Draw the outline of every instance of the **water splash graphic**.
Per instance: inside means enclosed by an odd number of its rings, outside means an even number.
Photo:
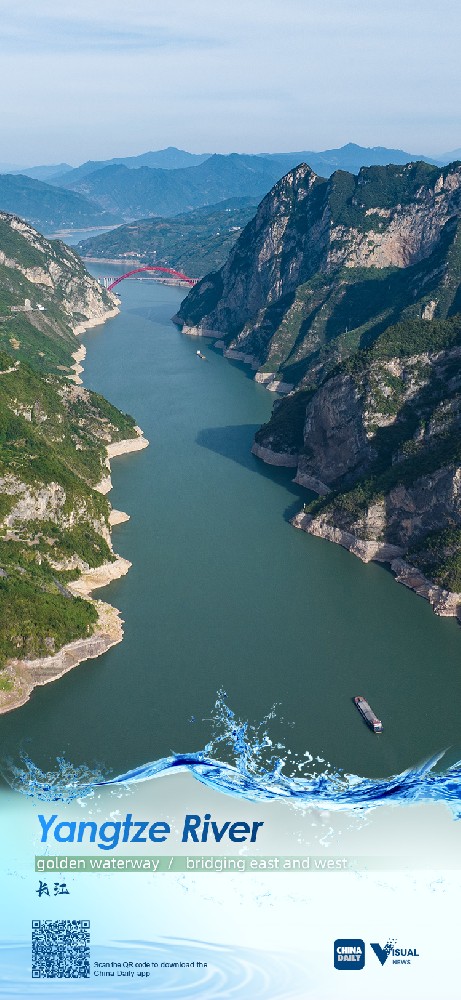
[[[212,737],[202,750],[193,753],[175,754],[149,762],[114,777],[106,777],[99,768],[91,770],[85,766],[75,767],[59,757],[55,772],[42,772],[24,753],[21,766],[10,765],[2,771],[10,786],[26,795],[43,800],[68,802],[95,794],[98,789],[109,786],[119,790],[175,772],[189,771],[195,779],[216,791],[254,802],[284,801],[323,809],[365,811],[387,803],[443,802],[450,808],[455,818],[461,818],[461,761],[443,771],[434,769],[444,754],[438,754],[422,764],[385,779],[369,779],[334,769],[320,757],[307,752],[298,761],[281,742],[274,742],[269,735],[270,723],[278,717],[274,707],[257,726],[238,720],[227,704],[225,692],[220,691],[218,695],[212,720]],[[320,773],[307,769],[318,764],[324,765]]]

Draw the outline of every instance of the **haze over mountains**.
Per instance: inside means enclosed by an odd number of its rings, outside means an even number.
[[[120,164],[108,166],[94,172],[81,180],[66,182],[66,188],[88,198],[102,209],[118,216],[126,221],[151,216],[169,216],[234,197],[262,197],[285,172],[277,160],[265,159],[261,157],[232,154],[228,156],[214,155],[198,166],[168,170],[144,167],[134,170]]]
[[[2,171],[1,172],[9,173],[17,175],[20,174],[38,180],[45,181],[49,181],[57,175],[61,175],[73,169],[71,165],[63,162],[58,164],[50,165],[32,166],[34,167],[20,169],[20,168]]]
[[[23,175],[5,174],[0,176],[0,210],[19,216],[47,234],[60,229],[73,228],[88,228],[110,226],[118,223],[118,218],[104,211],[97,205],[77,193],[53,187],[48,184]]]
[[[317,152],[306,150],[295,152],[251,155],[235,153],[229,154],[194,154],[172,147],[131,157],[122,157],[104,161],[88,161],[75,168],[65,164],[43,165],[23,169],[20,173],[14,168],[0,178],[0,208],[22,216],[47,233],[60,228],[77,228],[104,227],[141,218],[172,216],[231,198],[262,198],[288,170],[305,161],[318,175],[327,177],[337,170],[346,170],[355,173],[363,166],[399,164],[422,159],[430,163],[434,162],[430,157],[382,147],[367,148],[350,143],[340,148]]]
[[[63,166],[63,170],[54,174],[54,183],[66,186],[75,182],[105,167],[114,166],[124,166],[130,169],[137,169],[141,167],[157,168],[169,170],[196,166],[208,159],[211,154],[193,154],[175,147],[170,147],[157,151],[150,151],[136,156],[113,158],[103,161],[87,161],[75,168]]]

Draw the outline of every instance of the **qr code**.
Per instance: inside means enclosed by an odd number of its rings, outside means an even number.
[[[32,978],[67,978],[71,979],[86,978],[90,977],[90,920],[32,920]]]

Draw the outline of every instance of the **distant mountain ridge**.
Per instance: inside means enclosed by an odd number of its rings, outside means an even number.
[[[62,175],[73,170],[72,166],[66,163],[59,163],[61,164],[34,166],[29,168],[6,170],[4,172],[16,175],[21,174],[30,178],[47,182],[58,175]]]
[[[383,166],[391,164],[404,164],[408,162],[424,161],[432,164],[441,165],[456,158],[452,155],[449,160],[437,160],[422,154],[413,154],[402,150],[383,147],[363,147],[354,143],[348,143],[342,147],[321,152],[309,151],[281,154],[261,154],[274,158],[284,166],[287,171],[302,162],[307,163],[318,175],[328,177],[337,170],[343,170],[356,174],[364,166]]]
[[[443,154],[438,162],[440,162],[444,164],[456,161],[461,160],[461,148],[454,149],[450,152]]]
[[[99,205],[101,209],[123,218],[127,221],[154,216],[171,216],[233,197],[262,197],[280,177],[283,167],[275,160],[268,160],[261,157],[236,154],[225,156],[214,154],[199,165],[171,170],[143,167],[133,170],[121,164],[108,166],[76,181],[67,180],[66,188],[82,195]]]
[[[327,177],[337,169],[342,169],[357,173],[362,166],[397,164],[420,160],[440,165],[451,161],[457,157],[451,155],[447,158],[431,158],[424,154],[414,154],[403,150],[383,147],[366,147],[350,142],[341,147],[322,151],[305,150],[290,152],[246,154],[241,153],[219,154],[208,153],[194,154],[173,146],[157,151],[151,151],[134,156],[112,158],[105,160],[89,160],[75,168],[69,168],[66,164],[61,176],[54,167],[46,168],[30,168],[30,170],[43,170],[50,169],[49,177],[53,176],[53,183],[72,186],[77,182],[97,171],[109,166],[126,166],[129,170],[144,167],[173,170],[199,165],[214,155],[231,156],[258,156],[263,159],[278,161],[286,172],[302,162],[307,162],[315,172]],[[20,172],[32,176],[36,176],[27,169]],[[44,175],[37,179],[47,179]]]
[[[67,163],[26,168],[20,173],[12,168],[0,181],[0,209],[21,215],[47,233],[63,228],[97,228],[135,220],[157,217],[171,217],[231,198],[247,198],[260,199],[282,175],[302,162],[307,162],[318,175],[327,177],[339,169],[357,173],[362,166],[395,163],[415,162],[416,157],[404,151],[379,147],[366,148],[349,142],[344,147],[317,152],[309,151],[263,154],[193,154],[175,147],[145,153],[132,157],[121,157],[106,161],[90,161],[71,169]],[[31,186],[41,183],[43,188]],[[425,162],[435,162],[424,157]]]
[[[43,232],[48,233],[61,229],[72,228],[88,228],[110,226],[119,222],[120,218],[106,212],[79,193],[53,187],[49,184],[21,174],[0,174],[0,210],[19,216],[25,219]]]
[[[137,167],[133,170],[133,159],[128,167],[125,161],[112,162],[104,166],[100,164],[86,164],[53,181],[88,198],[105,210],[126,220],[156,216],[171,216],[232,197],[262,197],[282,175],[301,162],[317,163],[316,171],[323,176],[328,176],[338,168],[357,170],[368,163],[389,163],[391,158],[401,165],[412,160],[411,154],[398,150],[386,150],[383,146],[370,149],[349,144],[341,149],[327,151],[323,154],[297,153],[262,155],[250,155],[234,153],[228,155],[214,154],[205,158],[200,164],[170,169],[141,165],[141,161],[156,154],[150,154],[137,158]]]
[[[72,184],[98,170],[111,166],[124,166],[130,169],[137,169],[141,167],[157,168],[171,170],[198,165],[208,159],[211,154],[195,154],[173,147],[167,147],[166,149],[148,152],[134,156],[126,157],[117,157],[102,161],[88,161],[75,168],[61,171],[61,177],[58,170],[54,176],[54,182],[59,186],[64,179]]]

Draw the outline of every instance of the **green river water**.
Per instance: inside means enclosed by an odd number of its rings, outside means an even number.
[[[218,689],[225,688],[229,704],[239,716],[257,722],[276,704],[280,721],[273,731],[297,757],[307,750],[339,767],[364,775],[388,775],[415,764],[432,753],[460,743],[461,630],[453,619],[438,619],[423,600],[396,583],[386,568],[362,563],[337,546],[295,530],[288,521],[307,494],[291,482],[294,471],[269,468],[249,454],[254,432],[268,417],[275,397],[253,381],[249,370],[224,358],[210,347],[180,334],[170,322],[184,291],[147,281],[130,281],[121,286],[122,310],[118,317],[86,335],[85,385],[102,393],[122,409],[133,414],[151,442],[147,450],[113,460],[112,506],[130,513],[130,521],[113,529],[114,548],[134,564],[128,575],[97,594],[121,609],[125,623],[125,640],[98,659],[82,664],[58,681],[36,690],[27,705],[0,718],[0,753],[16,757],[22,746],[38,764],[51,764],[60,753],[76,764],[99,762],[115,772],[162,756],[201,749],[210,735],[210,718]],[[384,724],[384,734],[377,738],[366,728],[351,701],[355,694],[364,694]],[[93,273],[118,273],[113,265],[93,266]],[[206,364],[195,356],[198,345],[208,355]]]

